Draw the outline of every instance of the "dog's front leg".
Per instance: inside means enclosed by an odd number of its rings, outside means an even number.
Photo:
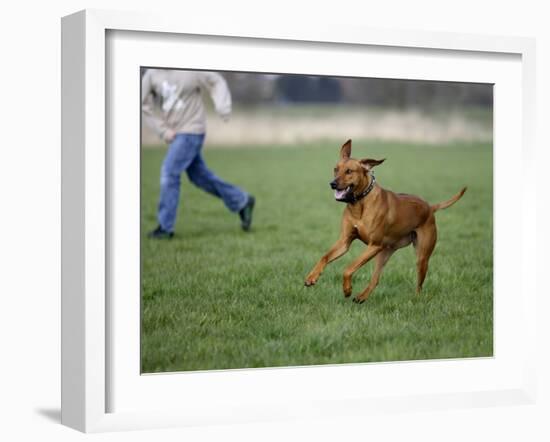
[[[319,261],[312,270],[307,276],[305,282],[305,286],[308,287],[314,285],[317,281],[327,264],[331,262],[345,254],[349,249],[351,243],[354,237],[349,236],[345,236],[340,238],[332,247]]]
[[[349,297],[352,293],[352,284],[351,282],[353,273],[375,256],[384,248],[373,244],[370,244],[365,252],[358,257],[344,272],[343,279],[343,289],[345,297]]]

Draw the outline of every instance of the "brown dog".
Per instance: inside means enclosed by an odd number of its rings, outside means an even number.
[[[447,208],[460,199],[466,190],[466,187],[449,200],[432,206],[417,196],[388,191],[376,184],[372,169],[384,161],[369,159],[358,160],[351,158],[351,139],[341,147],[340,158],[334,170],[334,179],[330,184],[335,191],[335,200],[347,203],[342,220],[340,237],[330,250],[323,256],[304,280],[306,286],[314,285],[328,263],[340,257],[347,252],[352,241],[358,238],[369,246],[344,272],[343,279],[344,296],[349,297],[352,292],[351,280],[353,273],[370,260],[375,257],[375,268],[370,282],[366,289],[355,298],[354,302],[364,302],[376,287],[384,266],[395,251],[412,243],[416,250],[417,260],[417,281],[416,294],[420,293],[428,268],[428,262],[436,244],[437,234],[434,214],[437,210]]]

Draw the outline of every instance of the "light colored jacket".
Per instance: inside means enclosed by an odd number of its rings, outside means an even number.
[[[213,72],[173,70],[148,69],[142,78],[141,98],[142,102],[142,112],[144,121],[163,139],[166,130],[170,129],[178,133],[204,134],[206,130],[206,115],[201,95],[201,89],[205,89],[212,98],[216,111],[223,119],[228,118],[231,111],[231,96],[226,82],[221,75]],[[155,112],[155,103],[160,104],[160,112]]]

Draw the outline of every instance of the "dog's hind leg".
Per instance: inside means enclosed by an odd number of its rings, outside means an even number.
[[[417,257],[417,281],[416,294],[420,294],[428,269],[428,263],[435,246],[437,238],[437,232],[434,215],[432,215],[423,225],[416,229],[416,238],[413,242],[415,248]]]

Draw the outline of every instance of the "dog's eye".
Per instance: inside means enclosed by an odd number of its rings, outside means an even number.
[[[349,169],[347,169],[345,173],[349,175],[350,174],[353,172]]]

